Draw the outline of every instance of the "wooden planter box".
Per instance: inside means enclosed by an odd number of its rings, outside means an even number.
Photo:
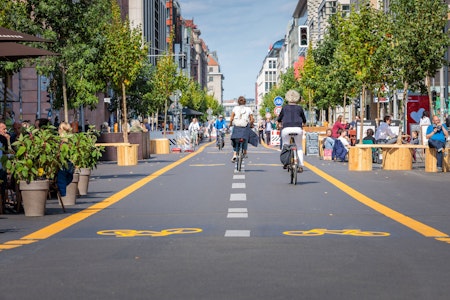
[[[131,133],[128,135],[129,143],[139,145],[137,155],[137,159],[141,160],[150,158],[150,136],[149,132],[143,132],[141,133]],[[96,143],[123,143],[123,133],[104,133],[100,135]],[[100,160],[103,161],[118,161],[117,152],[118,150],[114,147],[105,147],[105,151],[102,156]],[[134,149],[129,151],[135,151]]]
[[[150,141],[151,149],[151,153],[154,154],[169,154],[170,152],[170,146],[169,139],[165,138],[161,138],[159,139],[153,139]]]
[[[348,158],[348,166],[350,171],[371,171],[372,169],[372,149],[370,148],[362,148],[352,147],[349,149]]]

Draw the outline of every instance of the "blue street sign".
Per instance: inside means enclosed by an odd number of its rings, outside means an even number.
[[[282,106],[282,105],[284,101],[284,99],[280,96],[276,96],[274,99],[274,105],[277,106]]]

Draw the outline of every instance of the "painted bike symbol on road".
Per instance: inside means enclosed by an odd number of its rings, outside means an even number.
[[[102,235],[121,237],[142,237],[147,236],[156,237],[160,237],[178,234],[190,234],[202,232],[202,229],[198,228],[173,228],[169,229],[164,229],[160,231],[144,230],[123,229],[119,229],[109,230],[98,231],[97,234]]]
[[[331,230],[323,228],[318,228],[305,231],[298,230],[286,231],[282,233],[290,236],[321,236],[325,234],[342,235],[358,236],[367,237],[379,237],[390,236],[390,233],[385,232],[367,231],[362,231],[359,229],[349,229],[335,230]]]

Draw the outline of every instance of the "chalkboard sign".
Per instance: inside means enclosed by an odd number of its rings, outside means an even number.
[[[306,135],[306,152],[307,156],[314,156],[312,155],[318,156],[319,154],[319,134],[314,132],[310,133],[311,132],[307,132]]]

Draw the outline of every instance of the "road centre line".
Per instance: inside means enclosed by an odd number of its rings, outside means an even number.
[[[250,237],[250,230],[226,230],[225,235],[223,236],[228,237]]]
[[[246,184],[244,183],[232,183],[232,189],[239,189],[243,188],[242,189],[246,188]]]
[[[81,211],[67,217],[21,238],[27,240],[41,240],[46,239],[72,226],[118,202],[145,185],[167,172],[202,152],[206,147],[213,143],[212,142],[202,146],[195,152],[189,154],[159,170],[129,186],[107,198]]]
[[[230,194],[230,201],[247,201],[247,198],[245,193],[237,193],[233,194]]]
[[[441,238],[449,238],[449,235],[423,223],[396,211],[372,199],[352,188],[344,183],[305,161],[304,163],[306,167],[319,176],[323,178],[356,200],[391,219],[421,234],[426,237],[436,238],[438,240],[445,241]],[[261,144],[266,148],[277,152],[277,149],[274,149],[264,144]]]

